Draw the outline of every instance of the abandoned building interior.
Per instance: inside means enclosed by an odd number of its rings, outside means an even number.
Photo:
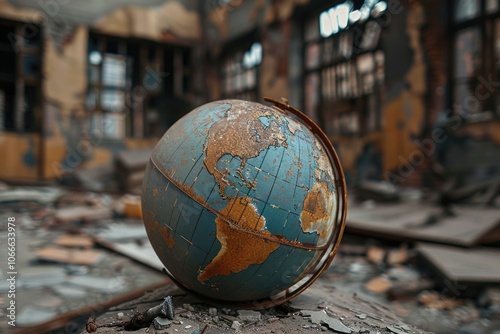
[[[151,307],[167,294],[173,294],[176,317],[167,324],[150,323],[134,331],[195,333],[246,332],[284,333],[326,331],[337,333],[500,333],[500,51],[500,0],[91,0],[0,0],[0,230],[2,261],[0,268],[0,333],[112,333],[132,328],[125,324],[140,307]],[[300,110],[319,126],[331,142],[342,165],[348,201],[344,235],[332,264],[308,290],[286,304],[263,310],[242,310],[203,303],[176,289],[150,245],[142,222],[141,197],[143,174],[153,150],[165,132],[182,117],[205,103],[225,99],[238,99],[266,104],[264,97],[275,99]],[[15,234],[14,247],[6,240]]]

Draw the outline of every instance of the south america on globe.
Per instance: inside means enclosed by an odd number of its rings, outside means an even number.
[[[283,300],[276,297],[302,281],[311,283],[332,259],[340,241],[345,223],[345,185],[341,168],[333,148],[319,128],[303,114],[283,103],[277,102],[272,106],[241,100],[221,100],[200,106],[176,122],[164,135],[154,149],[143,179],[142,208],[144,224],[154,250],[175,282],[199,296],[222,302],[259,303],[255,301],[270,299]]]

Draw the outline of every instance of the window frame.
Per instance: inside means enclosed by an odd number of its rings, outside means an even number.
[[[385,26],[375,18],[369,18],[362,22],[356,22],[326,37],[322,36],[319,20],[322,14],[343,2],[338,2],[333,5],[325,6],[312,12],[304,18],[302,26],[303,40],[303,76],[304,80],[303,95],[303,109],[306,114],[319,124],[329,137],[343,137],[362,136],[380,131],[382,127],[382,117],[381,113],[382,95],[385,79],[385,57],[382,37]],[[360,72],[358,61],[368,55],[372,56],[373,66],[370,72],[373,76],[370,92],[364,92],[364,77],[368,72]],[[369,22],[376,22],[380,28],[375,45],[362,48],[364,29]],[[316,73],[319,80],[317,84],[318,92],[316,103],[308,101],[308,92],[307,81]],[[308,52],[309,46],[319,44],[318,59],[315,66],[309,66]],[[355,83],[355,88],[348,89],[344,93],[340,92],[339,85],[345,85],[352,86],[352,76],[348,77],[348,73],[354,69]],[[351,49],[348,56],[341,54],[341,47],[342,43]],[[314,37],[308,37],[309,30],[313,24],[317,27]],[[341,126],[350,122],[358,124],[347,131]],[[331,58],[325,61],[325,56],[329,48],[332,52]],[[345,73],[343,83],[338,73],[341,69]],[[375,103],[373,116],[370,111],[370,103]],[[380,81],[377,75],[380,64],[382,73]],[[382,64],[377,59],[377,54],[382,56]],[[333,91],[338,96],[328,97]],[[330,87],[330,94],[325,93]],[[351,43],[345,44],[347,39]],[[375,121],[371,120],[375,116]]]
[[[14,92],[10,113],[11,121],[7,121],[8,115],[4,114],[6,109],[1,111],[0,128],[0,132],[16,133],[20,134],[29,133],[42,133],[42,76],[44,47],[41,26],[1,18],[0,25],[14,27],[14,33],[11,32],[7,34],[7,38],[10,42],[10,46],[0,45],[6,53],[12,52],[14,60],[15,66],[14,74],[12,79],[6,78],[0,78],[0,80],[7,83],[12,82],[13,86]],[[35,56],[38,68],[35,74],[31,75],[25,73],[23,58],[26,56]],[[21,104],[26,105],[26,87],[32,87],[35,97],[29,110],[24,110],[19,116]],[[37,46],[27,46],[24,41],[33,39],[36,38],[37,42]],[[22,117],[22,126],[18,124],[17,120]],[[8,123],[13,124],[7,128]],[[26,120],[29,116],[30,120]]]
[[[239,99],[251,101],[258,101],[261,99],[260,90],[260,73],[262,65],[263,55],[263,44],[256,31],[253,31],[245,35],[227,43],[221,52],[218,64],[218,72],[221,86],[220,95],[222,99]],[[245,54],[252,51],[252,46],[259,44],[261,49],[260,59],[257,63],[245,69],[244,62]],[[226,90],[226,85],[232,84],[235,85],[234,82],[242,86],[230,91]],[[253,74],[252,79],[248,79]]]
[[[177,44],[138,38],[129,38],[107,35],[90,31],[88,45],[94,38],[98,43],[98,49],[102,57],[99,65],[91,65],[89,57],[91,50],[87,50],[87,99],[92,89],[97,90],[94,107],[90,109],[87,100],[85,105],[89,121],[89,130],[93,131],[90,121],[90,116],[98,114],[103,115],[111,113],[119,113],[125,118],[122,124],[123,135],[119,137],[109,137],[103,136],[104,141],[119,141],[129,138],[148,138],[152,135],[148,130],[147,108],[149,102],[153,99],[166,96],[183,98],[192,89],[190,68],[192,50],[189,44]],[[125,64],[125,85],[121,87],[103,84],[103,65],[106,54],[117,55],[124,58]],[[123,111],[117,111],[105,110],[102,105],[102,92],[109,88],[123,92],[124,101],[123,106]],[[97,83],[91,83],[90,72],[92,66],[99,66]],[[117,52],[108,52],[106,44],[110,42],[117,43]],[[130,55],[129,50],[137,48],[134,57]],[[167,69],[167,57],[170,64]],[[154,56],[150,57],[153,49]],[[134,60],[139,64],[133,64]]]
[[[457,1],[448,0],[447,4],[450,15],[448,19],[448,27],[450,39],[449,46],[449,60],[448,64],[449,88],[447,92],[446,100],[452,115],[459,115],[464,119],[466,123],[474,123],[492,120],[493,119],[500,119],[500,94],[498,88],[489,95],[487,92],[492,87],[486,87],[485,82],[491,82],[495,83],[500,81],[500,64],[496,69],[495,62],[500,60],[500,50],[495,53],[495,38],[500,42],[500,31],[495,32],[495,25],[500,25],[500,1],[497,0],[497,7],[496,12],[487,13],[486,4],[486,0],[479,0],[479,14],[475,17],[459,21],[455,18],[457,7]],[[460,78],[456,77],[457,55],[457,41],[460,35],[467,30],[475,28],[479,30],[480,45],[479,47],[481,63],[476,73]],[[468,95],[459,102],[456,99],[458,85],[471,85],[468,91]],[[472,86],[475,88],[472,96]],[[473,98],[467,99],[470,95]]]

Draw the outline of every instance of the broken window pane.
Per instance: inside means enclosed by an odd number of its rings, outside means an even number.
[[[88,68],[88,78],[89,84],[93,85],[97,85],[99,82],[100,72],[100,68],[99,66],[95,66],[89,65]]]
[[[340,117],[340,134],[344,135],[348,135],[355,134],[359,132],[359,117],[357,113],[358,112],[344,112]]]
[[[246,77],[247,87],[245,88],[251,88],[255,86],[256,86],[256,69],[254,68],[252,69],[251,69],[246,72]]]
[[[497,12],[499,9],[499,5],[498,0],[486,0],[486,5],[485,3],[486,8],[486,12],[489,14]]]
[[[455,45],[455,59],[454,74],[455,78],[463,78],[472,76],[478,74],[478,70],[481,65],[481,39],[479,27],[474,27],[465,29],[458,32]]]
[[[327,102],[334,99],[335,97],[335,68],[333,67],[329,67],[322,70],[322,93],[324,101]]]
[[[317,67],[320,63],[320,56],[321,52],[320,45],[319,43],[312,43],[307,46],[306,55],[306,68],[308,69],[312,69]]]
[[[353,47],[352,34],[350,31],[346,31],[341,34],[339,38],[339,47],[341,56],[347,59],[351,57]]]
[[[101,96],[101,106],[104,110],[114,112],[121,112],[124,110],[125,104],[124,105],[125,97],[124,92],[120,90],[103,90]]]
[[[467,20],[472,19],[478,16],[480,12],[480,0],[456,0],[455,15],[455,22],[459,22]]]
[[[86,106],[87,110],[92,110],[96,109],[97,103],[97,90],[96,89],[92,89],[87,92]]]
[[[378,22],[374,21],[369,21],[366,25],[364,31],[364,35],[363,33],[361,43],[360,45],[361,49],[366,50],[372,50],[376,48],[379,42],[380,37],[382,29],[382,28]]]
[[[36,131],[36,118],[35,111],[37,100],[37,86],[27,85],[24,88],[24,131]]]
[[[334,39],[332,38],[328,38],[330,39],[325,39],[322,44],[323,46],[322,55],[323,61],[322,59],[323,64],[328,64],[332,62],[335,58],[335,54]]]
[[[496,20],[495,25],[495,40],[494,45],[495,55],[494,60],[495,58],[495,65],[497,73],[497,76],[500,75],[500,20]]]
[[[27,24],[22,27],[23,40],[23,45],[25,48],[34,49],[38,48],[40,44],[40,36],[41,38],[40,28],[36,27],[31,24]]]
[[[23,55],[22,57],[23,71],[23,75],[32,77],[38,75],[40,69],[39,66],[39,60],[38,56],[34,55]]]
[[[307,21],[305,25],[305,34],[304,32],[305,41],[312,41],[316,40],[320,37],[319,34],[319,30],[318,21],[314,18]]]
[[[103,133],[106,138],[118,139],[122,139],[124,136],[124,118],[125,120],[124,114],[118,113],[120,114],[106,113],[103,118]]]
[[[102,81],[104,86],[125,87],[126,83],[126,58],[118,55],[107,54],[104,56],[103,67],[103,76]]]
[[[358,70],[360,73],[364,73],[371,72],[374,70],[374,61],[373,57],[371,53],[367,54],[365,54],[359,57],[358,58],[357,62],[358,66]]]
[[[319,84],[320,82],[318,73],[312,73],[306,77],[305,90],[305,101],[306,113],[313,121],[318,122],[317,108],[319,103]]]
[[[367,112],[366,129],[369,133],[370,132],[378,130],[379,122],[379,114],[377,106],[377,99],[375,94],[371,94],[367,99]]]
[[[384,57],[385,59],[383,51],[378,51],[375,53],[376,65],[377,63],[376,70],[376,77],[379,85],[383,84],[385,74]]]
[[[468,114],[479,112],[483,110],[483,102],[475,96],[475,92],[478,85],[476,79],[472,79],[465,82],[462,82],[455,85],[454,98],[454,103],[453,108],[456,113],[463,115],[465,118]]]

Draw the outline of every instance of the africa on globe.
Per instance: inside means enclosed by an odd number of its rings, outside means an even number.
[[[271,106],[240,100],[220,100],[200,106],[183,117],[168,130],[155,147],[145,173],[142,197],[143,220],[151,243],[167,272],[177,284],[204,298],[224,303],[233,303],[257,308],[282,303],[306,289],[331,262],[341,239],[345,223],[346,200],[345,183],[340,164],[333,148],[324,133],[306,116],[286,103],[265,99],[275,104]]]

